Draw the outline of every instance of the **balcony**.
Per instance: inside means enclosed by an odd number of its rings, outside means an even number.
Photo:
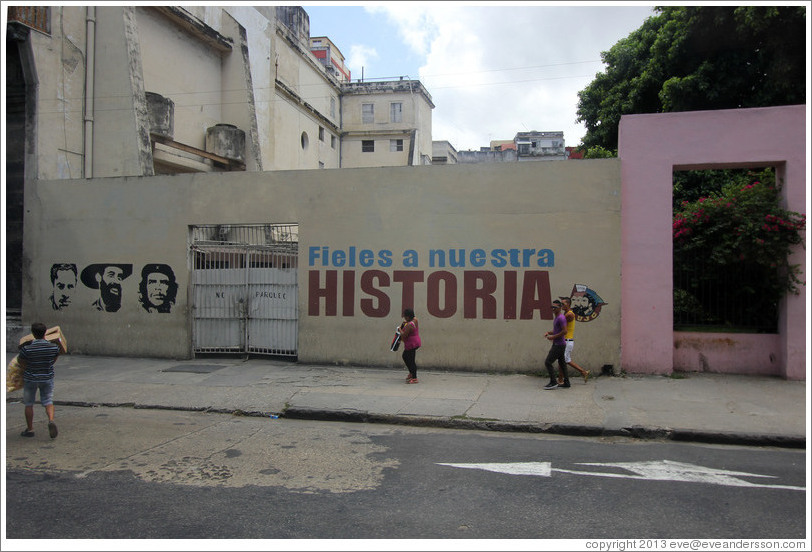
[[[15,6],[8,8],[8,23],[16,22],[30,28],[50,35],[50,7],[27,7]]]

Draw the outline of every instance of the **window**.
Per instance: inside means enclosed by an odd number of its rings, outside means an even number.
[[[390,142],[390,152],[402,152],[403,150],[403,139],[391,139]]]
[[[374,140],[362,140],[362,152],[374,152]]]
[[[331,136],[331,148],[334,149],[335,149],[336,145],[336,137],[332,135]]]
[[[319,127],[318,136],[319,134],[319,140],[323,142],[324,140],[324,129],[323,127]]]
[[[402,122],[402,103],[398,102],[394,102],[390,104],[390,122],[394,123],[398,123]]]
[[[374,122],[374,104],[362,104],[362,123],[366,124],[370,124]]]
[[[309,144],[309,140],[308,136],[306,132],[302,132],[300,140],[301,142],[301,146],[303,150],[307,150]]]
[[[336,98],[331,96],[330,101],[330,113],[331,117],[335,118],[336,116]]]

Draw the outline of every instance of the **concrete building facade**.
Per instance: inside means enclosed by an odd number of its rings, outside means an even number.
[[[397,81],[349,83],[342,84],[342,168],[366,167],[430,165],[432,156],[431,111],[434,107],[430,94],[419,81],[404,79]]]
[[[482,147],[479,151],[471,150],[464,150],[457,152],[458,163],[494,163],[540,161],[556,161],[568,159],[568,153],[565,147],[563,131],[529,131],[517,133],[512,141],[495,140],[491,142],[489,147]]]
[[[307,12],[298,6],[63,6],[11,7],[3,13],[7,53],[8,146],[9,262],[7,294],[12,308],[20,308],[23,212],[22,201],[26,181],[193,173],[248,172],[370,166],[415,165],[431,161],[431,97],[418,81],[386,83],[349,83],[349,73],[338,50],[325,36],[312,45]],[[379,103],[379,115],[371,126],[356,122],[355,111],[363,103]],[[361,155],[362,140],[376,140],[375,153]],[[389,119],[390,104],[399,102],[403,109],[396,119]],[[344,129],[345,102],[350,106],[349,128]],[[317,56],[329,48],[329,64]]]
[[[432,142],[432,165],[457,164],[458,162],[458,158],[457,151],[450,142],[441,140]]]
[[[311,37],[309,42],[311,53],[323,64],[327,67],[340,82],[347,82],[351,81],[351,70],[346,66],[344,56],[335,44],[327,37]]]
[[[544,160],[566,160],[566,155],[563,131],[530,131],[526,132],[518,132],[514,138],[519,161]]]

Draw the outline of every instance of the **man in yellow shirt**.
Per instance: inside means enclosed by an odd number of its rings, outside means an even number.
[[[568,297],[560,297],[564,307],[566,322],[566,329],[565,340],[566,342],[565,357],[566,364],[578,370],[586,383],[590,375],[590,371],[584,369],[572,361],[572,352],[574,345],[574,336],[575,314],[571,308],[571,299]],[[558,380],[559,384],[563,382],[564,378],[564,374],[559,370]]]

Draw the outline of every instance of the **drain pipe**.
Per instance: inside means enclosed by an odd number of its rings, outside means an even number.
[[[95,6],[88,6],[86,9],[86,71],[84,113],[84,177],[88,179],[93,177],[93,135],[94,113],[94,88],[95,48]]]

